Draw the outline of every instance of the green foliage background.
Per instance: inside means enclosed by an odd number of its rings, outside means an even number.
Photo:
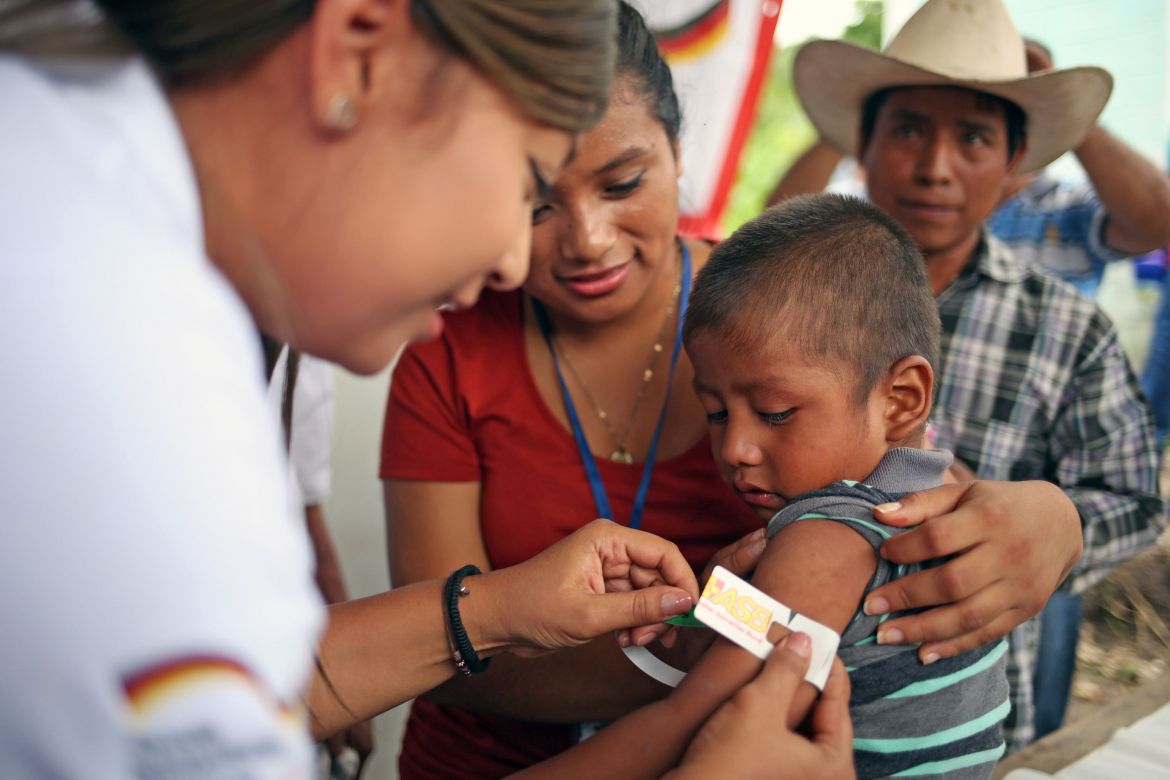
[[[756,118],[740,159],[736,177],[721,221],[725,236],[761,211],[768,195],[784,171],[815,139],[815,132],[806,117],[792,86],[791,69],[793,59],[799,46],[774,51],[769,66],[769,71],[762,86]],[[855,22],[845,29],[842,37],[846,40],[875,49],[881,48],[882,0],[856,0]],[[778,23],[784,25],[783,6]]]

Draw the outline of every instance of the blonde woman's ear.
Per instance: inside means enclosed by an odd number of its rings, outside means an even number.
[[[369,105],[389,83],[387,74],[396,67],[390,60],[396,57],[404,59],[411,57],[412,30],[416,42],[423,39],[421,32],[414,29],[409,16],[409,3],[404,0],[323,0],[317,4],[308,27],[309,67],[309,86],[313,115],[320,128],[335,133],[344,133],[354,128]]]

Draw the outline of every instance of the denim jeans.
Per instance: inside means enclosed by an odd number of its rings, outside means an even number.
[[[1064,718],[1073,679],[1082,613],[1082,599],[1080,595],[1072,595],[1056,592],[1042,610],[1040,643],[1033,678],[1033,690],[1035,706],[1035,726],[1037,739],[1060,727]]]
[[[1141,379],[1141,386],[1149,401],[1154,414],[1158,437],[1158,445],[1160,449],[1165,446],[1167,433],[1170,428],[1170,271],[1167,271],[1162,280],[1162,297],[1155,323],[1153,337],[1146,366]]]

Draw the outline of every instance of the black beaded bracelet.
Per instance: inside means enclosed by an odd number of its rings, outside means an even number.
[[[461,584],[465,576],[481,574],[481,570],[474,565],[469,564],[453,572],[447,579],[444,590],[445,619],[449,644],[451,649],[453,659],[458,669],[466,676],[483,672],[488,668],[491,659],[480,659],[468,638],[461,619],[458,600],[462,596],[468,595],[470,591]]]

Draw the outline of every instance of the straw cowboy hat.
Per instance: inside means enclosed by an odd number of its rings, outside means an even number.
[[[808,115],[824,139],[844,154],[857,154],[861,107],[868,96],[886,87],[938,85],[964,87],[1002,97],[1018,105],[1027,115],[1027,147],[1018,172],[1036,170],[1081,143],[1109,99],[1113,80],[1106,70],[1096,67],[1076,67],[1027,75],[1023,42],[1001,0],[929,0],[908,20],[883,53],[840,41],[813,41],[802,47],[794,61],[795,89]]]

